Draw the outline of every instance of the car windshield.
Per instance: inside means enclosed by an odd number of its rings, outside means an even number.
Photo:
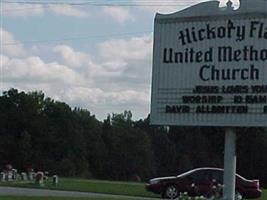
[[[188,176],[188,175],[198,171],[200,170],[198,170],[194,169],[196,170],[191,170],[178,175],[176,176],[179,177],[183,177]],[[236,177],[240,178],[240,179],[248,181],[247,179],[238,174],[236,174]],[[219,170],[219,169],[217,170],[222,171],[224,170]]]
[[[188,171],[177,176],[178,177],[183,177],[188,175],[194,172],[196,170],[190,170],[192,171]]]
[[[237,177],[241,179],[247,181],[251,181],[247,179],[238,174],[236,174]]]

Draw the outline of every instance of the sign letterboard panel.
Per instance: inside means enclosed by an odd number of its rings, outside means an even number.
[[[248,14],[241,13],[213,16],[191,17],[155,17],[153,65],[152,86],[151,124],[165,125],[204,126],[267,126],[267,22],[266,13],[254,13]]]

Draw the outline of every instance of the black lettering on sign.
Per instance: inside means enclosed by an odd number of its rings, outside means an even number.
[[[180,30],[178,34],[178,40],[180,41],[179,45],[182,44],[183,46],[195,42],[206,40],[216,39],[221,38],[232,38],[236,40],[234,41],[241,41],[245,39],[246,35],[246,26],[237,24],[230,20],[229,20],[227,24],[223,26],[214,26],[208,23],[200,29],[196,27],[192,27],[184,29],[185,30]],[[258,29],[262,29],[260,25],[259,27],[258,21],[257,21],[252,24],[251,23],[251,28],[250,35],[254,36],[254,34],[258,33]],[[264,35],[264,33],[262,30],[260,35]]]
[[[204,51],[195,51],[194,48],[185,48],[184,50],[180,51],[176,51],[172,48],[164,48],[163,53],[163,63],[167,64],[176,63],[191,63],[196,62],[198,63],[203,62],[207,63],[208,62],[212,62],[213,60],[213,48],[210,47],[208,50]]]
[[[165,112],[168,113],[190,113],[190,107],[185,105],[167,105],[165,108]]]
[[[253,38],[262,38],[267,39],[267,29],[265,26],[264,28],[264,23],[259,21],[251,21],[250,28],[250,37]]]
[[[215,96],[212,95],[208,96],[184,96],[182,97],[183,101],[183,103],[188,104],[205,104],[209,103],[210,104],[221,103],[223,99],[223,97],[221,96]]]
[[[219,93],[219,87],[217,86],[203,86],[199,85],[198,87],[197,85],[193,91],[193,93]]]
[[[249,87],[247,86],[237,85],[234,85],[230,86],[223,86],[222,89],[222,93],[227,93],[231,94],[236,93],[236,94],[241,93],[248,93],[249,91]]]
[[[241,96],[234,96],[234,103],[237,103],[238,104],[243,102],[243,97]]]
[[[255,86],[251,86],[252,93],[267,93],[267,85],[253,85]]]
[[[267,59],[267,50],[266,48],[262,49],[259,49],[251,45],[252,46],[245,46],[241,49],[233,49],[233,47],[231,46],[219,46],[218,49],[218,61],[221,62],[230,62],[249,61],[266,61]]]
[[[263,95],[247,95],[245,99],[246,103],[251,104],[266,104],[267,102],[267,96]]]
[[[206,105],[208,106],[197,106],[196,111],[196,113],[211,113],[222,114],[243,114],[248,113],[248,106],[226,106],[220,105],[216,106],[212,106]]]
[[[253,65],[252,65],[249,67],[245,67],[236,69],[232,68],[223,68],[223,69],[215,67],[214,65],[204,65],[200,68],[199,72],[199,76],[202,81],[207,81],[232,80],[244,80],[242,81],[249,80],[258,80],[259,78],[260,70]]]

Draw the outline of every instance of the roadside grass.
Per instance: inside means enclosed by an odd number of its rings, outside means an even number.
[[[115,198],[101,198],[103,197],[99,198],[93,197],[84,198],[68,197],[16,197],[4,196],[0,196],[0,199],[3,200],[108,200],[113,199],[115,200]],[[127,198],[123,199],[125,198],[120,198],[120,200],[128,200]]]
[[[146,191],[145,188],[144,183],[120,182],[112,181],[90,180],[85,179],[65,178],[60,178],[58,186],[54,186],[51,179],[43,186],[39,186],[33,183],[29,182],[20,182],[22,181],[15,182],[0,182],[0,186],[22,187],[31,188],[39,188],[56,190],[73,191],[88,192],[108,194],[121,195],[133,196],[142,197],[159,197],[159,195],[155,195],[151,193]],[[105,200],[108,198],[70,198],[62,197],[63,198],[54,197],[0,197],[1,200],[25,200],[23,199],[32,200],[68,200],[72,199],[79,200]],[[263,190],[262,197],[256,200],[267,200],[267,190]]]
[[[113,199],[115,200],[117,198],[110,198],[112,197],[107,198],[99,197],[100,198],[94,197],[79,198],[73,197],[20,197],[0,196],[0,199],[3,200],[108,200]],[[267,194],[267,190],[265,190],[261,198],[257,200],[266,200]],[[120,200],[128,200],[128,198],[120,198]]]
[[[146,191],[145,188],[144,183],[121,182],[110,181],[90,180],[83,179],[65,178],[60,178],[58,186],[54,186],[51,179],[50,178],[44,186],[39,186],[33,183],[29,182],[20,182],[22,181],[14,182],[4,182],[0,183],[0,186],[23,187],[30,188],[39,188],[57,190],[71,191],[88,192],[119,195],[135,196],[144,197],[157,197],[159,196]]]
[[[267,200],[267,190],[263,190],[261,198],[257,200]]]

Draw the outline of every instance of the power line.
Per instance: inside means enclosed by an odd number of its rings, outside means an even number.
[[[108,2],[110,3],[104,2],[97,2],[93,1],[81,2],[72,3],[74,2],[52,1],[22,1],[24,2],[18,1],[3,1],[3,3],[10,4],[23,4],[28,5],[26,4],[35,5],[63,5],[82,6],[87,6],[85,5],[94,6],[175,6],[188,5],[188,3],[195,3],[195,1],[187,1],[186,3],[182,3],[170,1],[154,1],[156,0],[150,1],[140,1],[135,0],[137,1],[128,1]]]
[[[97,38],[117,37],[123,37],[132,35],[145,34],[152,33],[152,31],[143,31],[141,32],[120,33],[116,34],[98,35],[87,36],[79,37],[71,37],[55,39],[47,40],[39,40],[25,41],[10,43],[4,43],[1,45],[6,46],[12,46],[26,44],[46,43],[50,43],[66,41],[72,41],[83,40]]]
[[[105,4],[101,5],[89,5],[87,6],[102,7],[166,7],[183,6],[187,6],[185,5],[166,5],[152,4],[132,5],[125,5],[127,4],[113,5],[108,4],[104,5]],[[58,5],[54,4],[56,5],[41,5],[38,7],[19,8],[17,9],[3,9],[2,12],[16,11],[20,12],[18,11],[30,10],[47,9],[51,8],[51,6],[61,6],[63,5]],[[72,6],[82,6],[80,5],[69,5]]]
[[[73,3],[73,1],[61,1],[57,0],[49,1],[35,1],[37,0],[31,1],[10,1],[4,0],[1,2],[6,3],[12,3],[29,4],[48,4],[52,3],[61,4],[59,3],[66,4],[82,4],[99,3],[164,3],[178,3],[179,5],[179,2],[175,2],[172,0],[164,0],[166,1],[160,0],[136,0],[132,1],[126,0],[122,0],[106,1],[97,1],[93,0],[89,1],[76,1],[76,3]],[[196,2],[195,0],[188,0],[187,2],[191,3]]]
[[[192,0],[185,3],[174,2],[171,0],[164,0],[166,1],[158,0],[137,0],[133,1],[125,0],[118,0],[110,1],[107,3],[106,1],[98,2],[100,1],[90,0],[77,2],[75,3],[67,1],[51,0],[53,1],[35,1],[37,0],[31,1],[8,1],[4,0],[3,3],[10,4],[14,4],[35,5],[41,5],[38,7],[33,7],[14,9],[6,9],[2,10],[3,12],[18,11],[28,10],[41,9],[47,9],[53,6],[69,5],[70,6],[84,6],[105,7],[138,7],[142,6],[149,7],[155,6],[160,7],[167,7],[182,6],[186,6],[190,3],[196,3],[196,1]]]
[[[103,7],[166,7],[183,6],[187,6],[184,4],[177,4],[173,5],[167,4],[169,5],[157,4],[151,4],[133,5],[119,4],[115,5],[107,4],[103,4],[99,5],[88,5],[86,6]],[[44,9],[48,9],[52,7],[50,6],[61,6],[63,5],[54,4],[52,5],[41,5],[37,7],[20,8],[16,9],[3,9],[2,12],[16,11],[31,10]],[[69,5],[72,6],[83,6],[81,5]],[[65,5],[67,5],[66,3]]]

